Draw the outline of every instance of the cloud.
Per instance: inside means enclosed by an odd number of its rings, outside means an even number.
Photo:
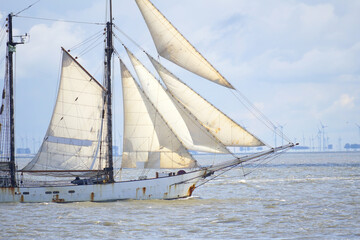
[[[197,49],[236,87],[250,99],[274,122],[287,123],[286,128],[291,135],[299,137],[304,133],[312,133],[320,120],[329,125],[328,132],[330,134],[335,125],[340,127],[345,118],[352,123],[359,118],[360,72],[360,33],[356,24],[360,21],[360,1],[319,1],[304,1],[300,0],[288,1],[276,0],[268,1],[228,0],[221,1],[213,0],[195,1],[191,0],[175,1],[167,1],[153,0],[153,2]],[[31,36],[28,46],[18,46],[17,57],[17,70],[18,92],[19,118],[25,119],[29,116],[41,116],[36,121],[28,122],[19,132],[33,131],[45,131],[51,112],[58,76],[61,46],[70,48],[104,27],[98,26],[97,30],[90,29],[85,25],[62,23],[28,21],[23,19],[16,19],[17,34],[23,34],[27,28]],[[30,16],[97,22],[104,21],[104,4],[98,1],[87,1],[85,9],[82,0],[72,4],[49,2],[41,2],[26,12]],[[113,5],[115,24],[134,39],[146,50],[155,55],[155,50],[150,34],[134,1],[115,1]],[[215,105],[250,127],[253,121],[244,119],[236,104],[221,97],[222,90],[214,90],[215,86],[190,74],[185,74],[183,79]],[[98,61],[86,55],[80,61],[91,74],[98,70]],[[19,8],[15,3],[8,1],[9,8]],[[114,40],[121,55],[125,56],[118,42]],[[128,42],[117,30],[116,33],[120,38]],[[99,62],[103,61],[101,45]],[[27,107],[30,101],[34,103],[32,108]],[[128,47],[136,53],[134,45]],[[170,70],[177,69],[169,64]],[[11,12],[4,8],[2,12]]]
[[[200,11],[202,3],[194,3],[194,10],[183,10],[185,6],[178,8],[174,7],[172,18],[175,24],[184,34],[207,59],[237,88],[254,101],[263,103],[262,110],[271,119],[278,122],[287,122],[292,134],[299,135],[299,130],[307,133],[314,130],[318,121],[329,121],[330,125],[329,132],[336,126],[342,126],[345,116],[349,119],[354,119],[358,116],[357,99],[353,97],[360,95],[359,81],[360,77],[360,33],[357,29],[355,23],[360,21],[359,9],[360,5],[358,1],[339,2],[335,1],[273,1],[269,2],[255,1],[228,0],[219,4],[214,1],[207,1],[206,11]],[[175,22],[182,17],[184,11],[190,16],[198,15],[198,21],[191,21],[192,18],[187,18],[183,21]],[[349,134],[344,131],[344,135]]]
[[[281,59],[281,55],[269,59],[267,73],[274,79],[298,80],[307,81],[331,81],[340,75],[348,75],[356,73],[359,69],[360,59],[360,41],[347,49],[312,49],[307,52],[299,59],[295,61],[289,61]]]
[[[280,81],[326,81],[333,80],[335,75],[350,75],[359,70],[360,62],[360,54],[359,43],[360,35],[356,33],[350,21],[356,22],[360,21],[359,15],[352,9],[353,5],[339,6],[337,2],[330,2],[325,4],[305,3],[295,1],[289,2],[275,1],[270,4],[253,1],[248,3],[240,1],[239,3],[230,1],[235,7],[231,7],[228,1],[224,2],[230,6],[225,15],[223,21],[210,28],[206,24],[195,32],[195,39],[205,39],[204,45],[208,48],[206,53],[210,60],[215,58],[221,69],[232,70],[240,74],[242,78],[250,77],[267,80]],[[223,53],[214,53],[217,49],[221,49]],[[228,58],[233,61],[232,65],[227,62]],[[340,7],[346,13],[339,12]]]
[[[317,111],[317,115],[319,120],[324,119],[335,128],[336,124],[340,126],[346,122],[356,121],[359,116],[360,109],[358,105],[359,99],[355,96],[348,93],[344,93],[337,95],[337,97],[329,106],[324,108]]]
[[[339,99],[334,102],[333,106],[336,107],[344,108],[349,109],[353,109],[355,105],[354,103],[355,97],[351,96],[350,96],[347,94],[342,94]]]
[[[48,71],[48,68],[58,65],[60,54],[60,47],[68,47],[74,45],[82,40],[82,34],[81,30],[74,28],[72,24],[60,22],[57,22],[50,25],[40,24],[35,25],[29,30],[30,40],[25,46],[17,46],[22,49],[18,52],[19,64],[24,63],[22,68],[17,70],[19,77],[27,76],[32,77],[39,73],[31,70],[38,68],[44,68],[41,72]]]

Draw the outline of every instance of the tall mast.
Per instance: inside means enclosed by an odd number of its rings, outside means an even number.
[[[112,138],[112,96],[111,73],[111,62],[112,56],[114,49],[113,50],[112,35],[112,2],[113,1],[109,0],[110,20],[106,23],[107,35],[106,47],[105,49],[106,61],[105,65],[106,73],[105,75],[106,77],[107,99],[107,125],[108,133],[107,131],[108,153],[108,165],[107,172],[109,180],[109,182],[114,182],[113,169],[113,161]]]
[[[15,137],[14,104],[14,91],[13,86],[14,88],[13,77],[13,54],[15,51],[15,47],[17,43],[13,42],[12,27],[12,15],[11,12],[8,16],[8,28],[9,26],[8,33],[9,37],[7,45],[8,55],[8,61],[9,71],[8,76],[9,80],[10,102],[10,160],[9,164],[11,180],[11,185],[12,187],[16,187],[15,162]]]

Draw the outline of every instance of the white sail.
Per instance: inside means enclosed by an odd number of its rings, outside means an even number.
[[[192,168],[197,166],[196,162],[168,126],[147,97],[137,84],[124,64],[120,60],[123,91],[124,117],[124,137],[123,146],[122,167],[127,168]]]
[[[257,138],[243,128],[207,101],[184,83],[149,55],[148,56],[149,58],[170,92],[208,129],[214,135],[226,146],[263,146],[264,144]]]
[[[159,55],[192,72],[202,77],[229,88],[233,88],[231,84],[195,49],[189,42],[161,13],[149,0],[135,0],[145,20],[156,46]]]
[[[167,93],[155,77],[141,64],[139,60],[135,58],[131,52],[127,50],[129,56],[139,78],[142,87],[145,93],[176,135],[182,142],[187,149],[198,151],[220,153],[229,153],[225,146],[220,142],[199,123],[193,115],[192,115],[182,106]]]
[[[99,141],[102,137],[102,115],[104,107],[104,95],[106,90],[88,73],[65,51],[63,51],[61,76],[59,89],[56,103],[50,124],[40,150],[34,158],[24,169],[28,171],[59,170],[94,170],[106,167],[100,160]],[[58,174],[54,173],[47,175],[67,175],[63,172]]]

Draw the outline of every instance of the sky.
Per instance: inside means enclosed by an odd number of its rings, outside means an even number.
[[[152,0],[153,3],[173,24],[238,91],[244,95],[274,123],[290,140],[306,146],[318,148],[324,136],[326,144],[333,144],[334,150],[342,150],[345,143],[360,143],[360,96],[360,32],[357,27],[360,22],[360,1],[318,0],[309,1],[293,0],[248,1],[242,0],[165,0]],[[61,53],[60,48],[73,49],[71,53],[79,57],[79,62],[101,82],[103,77],[103,45],[102,38],[96,41],[90,51],[84,53],[82,49],[73,47],[95,34],[103,32],[104,24],[83,24],[74,22],[105,23],[106,19],[106,0],[53,1],[47,0],[0,0],[0,23],[3,24],[9,12],[17,13],[36,1],[35,5],[19,14],[21,16],[69,20],[73,22],[51,21],[18,17],[14,18],[13,24],[15,35],[30,34],[26,44],[17,46],[16,59],[16,141],[17,147],[30,147],[32,151],[37,149],[48,127],[55,101],[59,79]],[[233,119],[245,127],[270,145],[275,145],[274,133],[262,125],[252,114],[248,112],[229,90],[182,70],[165,60],[160,60],[164,65],[194,89]],[[152,55],[158,57],[148,29],[134,0],[113,0],[113,16],[115,25],[133,39],[144,49]],[[119,64],[117,59],[114,63],[114,101],[115,145],[120,145],[122,133],[122,103]],[[151,66],[139,48],[118,31],[113,30],[117,37],[127,45],[146,66]],[[114,39],[115,47],[129,68],[129,62],[119,41]],[[0,53],[1,68],[4,68],[5,43],[2,42]],[[0,88],[2,88],[4,72],[0,70]],[[276,137],[277,145],[281,143],[280,137]],[[325,134],[318,135],[323,129]]]

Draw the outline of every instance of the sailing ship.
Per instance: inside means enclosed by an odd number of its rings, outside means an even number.
[[[265,145],[262,141],[230,118],[182,81],[148,53],[145,52],[159,75],[162,83],[145,67],[125,45],[125,50],[135,70],[139,84],[120,57],[124,113],[123,147],[121,168],[156,169],[152,176],[141,176],[128,180],[116,180],[113,160],[112,99],[112,58],[117,52],[113,44],[113,21],[111,11],[112,6],[110,1],[110,18],[106,24],[104,74],[104,85],[98,81],[66,50],[62,48],[62,63],[60,81],[57,98],[49,126],[40,148],[32,160],[22,169],[17,168],[15,157],[13,62],[13,55],[16,45],[22,42],[14,42],[12,34],[12,14],[8,15],[8,26],[7,59],[4,91],[2,97],[0,130],[1,134],[0,185],[0,202],[67,202],[90,201],[112,201],[124,199],[173,199],[189,197],[197,187],[213,179],[223,172],[249,162],[257,161],[279,153],[294,146],[292,142],[279,147],[272,147],[249,155],[238,157],[230,151],[228,147],[256,147]],[[149,0],[135,0],[150,32],[159,55],[184,69],[215,83],[214,86],[235,89],[193,46],[167,19]],[[226,154],[232,156],[231,160],[202,167],[193,155],[193,151],[217,154]],[[50,177],[52,181],[26,181],[28,175],[45,176]]]

